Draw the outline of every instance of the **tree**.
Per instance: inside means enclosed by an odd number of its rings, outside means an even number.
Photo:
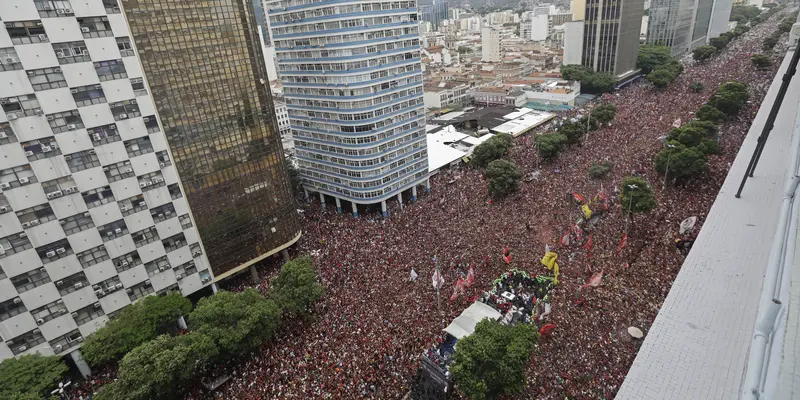
[[[795,22],[791,19],[785,19],[778,25],[777,30],[777,32],[784,33],[789,33],[791,30],[794,23]]]
[[[123,309],[121,313],[97,331],[86,338],[82,348],[83,357],[91,366],[100,366],[117,360],[136,347],[153,339],[160,334],[174,332],[177,328],[177,319],[181,316],[185,316],[191,311],[192,305],[190,301],[178,293],[174,293],[164,296],[148,296],[133,304]]]
[[[697,149],[687,147],[678,142],[670,141],[656,156],[654,161],[656,170],[662,174],[667,174],[667,179],[671,178],[681,180],[696,176],[706,171],[707,167],[707,156]]]
[[[497,197],[503,197],[518,190],[520,181],[523,175],[521,170],[513,162],[501,159],[493,161],[488,165],[485,174],[488,180],[488,187],[490,195]]]
[[[563,147],[568,141],[566,135],[555,133],[550,134],[543,134],[535,137],[535,142],[538,155],[542,158],[546,159],[554,157],[561,151]]]
[[[688,147],[694,147],[700,145],[706,138],[706,131],[700,128],[683,126],[681,127],[672,129],[667,137],[667,141],[676,141]]]
[[[587,93],[600,94],[613,92],[616,87],[616,79],[611,73],[592,73],[586,80],[582,81],[582,90]]]
[[[695,117],[702,121],[707,121],[716,124],[718,124],[722,122],[726,119],[726,115],[710,104],[706,104],[701,106],[695,114]]]
[[[580,138],[586,133],[586,124],[578,122],[566,122],[558,128],[558,132],[566,137],[568,143],[573,144],[579,142]]]
[[[313,264],[313,259],[308,256],[303,256],[286,263],[282,267],[280,273],[272,280],[269,295],[271,299],[275,301],[283,313],[292,315],[306,313],[312,305],[316,303],[324,293],[325,289],[322,285],[318,283],[318,276]]]
[[[615,119],[616,113],[616,106],[610,103],[605,103],[596,107],[591,113],[592,118],[603,124],[610,122]]]
[[[34,355],[24,355],[17,358],[9,358],[0,363],[0,400],[16,396],[23,399],[27,396],[34,396],[38,398],[48,398],[51,391],[55,388],[69,368],[56,356],[43,356],[38,353]]]
[[[704,120],[692,120],[683,125],[683,128],[697,128],[703,130],[706,138],[712,138],[716,137],[718,130],[717,125],[712,122]]]
[[[457,49],[458,53],[462,54],[471,53],[473,52],[473,49],[469,47],[465,46],[459,46]]]
[[[472,162],[479,167],[484,167],[493,161],[502,158],[512,146],[512,139],[510,135],[506,134],[499,134],[490,138],[476,147],[472,155]]]
[[[644,74],[648,74],[657,68],[669,62],[672,58],[672,50],[669,46],[647,45],[641,45],[639,49],[637,60],[637,67],[641,68]]]
[[[692,51],[693,58],[697,61],[703,61],[708,59],[714,56],[717,52],[717,48],[713,46],[708,45],[704,45],[696,48]]]
[[[756,54],[751,56],[751,61],[753,65],[760,69],[763,69],[770,66],[772,63],[769,57],[766,56],[762,54]]]
[[[177,336],[162,335],[134,349],[123,358],[119,366],[117,380],[101,389],[94,400],[140,400],[177,398],[180,386],[191,379],[218,355],[218,349],[209,337],[195,332]]]
[[[702,92],[704,88],[704,85],[700,82],[693,82],[690,86],[690,90],[691,90],[696,93]]]
[[[623,213],[629,211],[633,213],[648,212],[656,207],[656,201],[652,189],[649,184],[644,178],[632,176],[629,176],[622,179],[621,186],[621,191],[619,195],[620,203],[623,208]]]
[[[286,166],[289,183],[291,189],[294,194],[298,194],[303,193],[303,189],[302,180],[300,172],[296,166],[291,162],[287,162]]]
[[[730,116],[736,115],[746,104],[748,98],[746,93],[743,95],[731,92],[718,92],[710,101],[718,110]]]
[[[763,50],[770,50],[774,48],[777,44],[780,38],[774,35],[771,35],[764,39],[762,46]]]
[[[208,336],[216,345],[219,350],[220,358],[229,359],[248,352],[256,348],[272,336],[279,326],[281,312],[274,300],[266,299],[257,291],[253,289],[247,289],[240,293],[220,292],[213,296],[201,299],[196,308],[189,316],[189,326],[195,332]]]
[[[598,123],[594,116],[590,119],[586,116],[582,116],[577,122],[579,125],[585,129],[588,127],[588,131],[593,131],[598,129],[599,127]]]
[[[599,163],[593,163],[589,170],[589,177],[592,179],[598,179],[602,178],[610,172],[613,168],[613,163],[607,160]]]
[[[669,84],[674,79],[674,75],[670,71],[666,69],[661,68],[654,71],[647,75],[647,80],[654,84],[657,88],[662,89],[666,88]]]
[[[733,34],[738,37],[743,35],[749,32],[750,28],[744,25],[739,25],[734,29]]]
[[[718,51],[721,50],[726,47],[729,41],[727,36],[720,35],[719,37],[711,38],[709,41],[710,45],[717,49]]]
[[[468,399],[475,400],[493,399],[505,394],[520,394],[525,386],[525,371],[539,337],[536,327],[532,324],[505,325],[491,319],[484,319],[475,326],[474,333],[460,340],[451,370],[458,388]]]
[[[560,70],[562,79],[567,80],[578,81],[582,81],[588,76],[595,72],[590,68],[582,65],[561,65]]]

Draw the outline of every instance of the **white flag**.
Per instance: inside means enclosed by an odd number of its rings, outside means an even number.
[[[432,279],[433,287],[438,290],[442,288],[444,284],[445,283],[444,278],[441,274],[437,269],[434,273]]]
[[[418,275],[412,267],[412,269],[410,275],[410,280],[415,282],[418,277]]]

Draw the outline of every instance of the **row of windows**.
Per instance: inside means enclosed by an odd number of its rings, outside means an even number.
[[[287,104],[306,107],[338,109],[358,109],[376,106],[386,103],[398,100],[398,99],[423,93],[422,85],[415,87],[388,94],[374,98],[365,100],[351,100],[346,97],[339,100],[312,100],[291,98],[287,98]]]
[[[344,20],[333,21],[289,24],[291,25],[273,27],[273,36],[292,34],[314,33],[318,32],[323,34],[327,31],[341,29],[361,27],[368,28],[378,25],[384,25],[402,23],[408,24],[417,22],[417,15],[414,11],[406,14],[374,17],[368,16]]]
[[[418,51],[414,51],[401,54],[374,58],[367,60],[348,62],[318,63],[302,64],[279,64],[279,72],[316,71],[351,71],[401,62],[421,57]]]
[[[361,96],[389,92],[398,87],[423,81],[423,75],[414,75],[414,76],[402,78],[361,88],[333,88],[327,89],[323,88],[283,87],[285,97],[289,99],[293,95],[325,96],[344,97]]]
[[[287,39],[276,40],[274,45],[278,48],[292,48],[295,46],[319,46],[329,44],[341,44],[354,42],[371,41],[378,41],[383,38],[389,38],[396,41],[395,37],[418,34],[418,26],[405,27],[380,30],[376,31],[338,34],[334,34],[309,38]]]
[[[362,55],[370,55],[385,51],[398,49],[415,47],[419,45],[419,39],[410,39],[406,40],[387,42],[388,43],[372,44],[358,47],[339,49],[322,49],[286,50],[277,52],[276,57],[279,60],[287,60],[307,58],[311,58],[316,59],[320,58],[347,57]]]
[[[325,7],[308,10],[303,10],[270,16],[271,23],[282,22],[291,22],[307,18],[311,18],[349,13],[397,9],[414,8],[417,2],[402,1],[398,2],[372,3]]]
[[[282,76],[282,80],[285,84],[300,83],[306,83],[324,85],[345,85],[354,84],[392,77],[402,74],[416,72],[421,72],[421,63],[410,64],[378,71],[356,75],[347,75],[343,76],[335,75],[294,75]]]

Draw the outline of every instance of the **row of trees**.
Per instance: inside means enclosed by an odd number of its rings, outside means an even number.
[[[581,81],[581,91],[585,93],[598,94],[609,93],[615,90],[616,84],[616,80],[612,74],[601,72],[595,72],[592,68],[581,65],[561,65],[560,70],[563,79],[577,81]]]
[[[672,57],[670,46],[648,45],[640,46],[637,61],[637,65],[647,77],[647,79],[659,88],[664,88],[677,78],[683,70],[683,65]]]
[[[472,164],[478,167],[485,168],[484,173],[489,182],[488,187],[490,195],[496,197],[503,197],[518,190],[523,173],[516,164],[510,161],[503,159],[513,145],[513,138],[507,134],[501,133],[492,137],[476,147],[472,155]]]
[[[655,169],[664,175],[665,182],[670,179],[675,182],[682,181],[698,176],[707,170],[708,155],[719,152],[717,137],[718,131],[718,124],[722,123],[727,117],[735,115],[745,106],[749,96],[745,85],[738,82],[728,82],[721,85],[708,103],[702,106],[695,114],[695,119],[678,128],[672,129],[667,136],[665,146],[654,158]]]
[[[600,124],[604,124],[612,121],[616,115],[616,107],[612,104],[608,103],[604,103],[592,110],[589,116],[585,116],[575,121],[567,121],[560,126],[555,133],[543,134],[535,137],[535,142],[538,154],[542,159],[547,159],[555,157],[568,145],[579,143],[582,137],[590,131],[598,129]]]
[[[784,33],[789,33],[792,27],[796,20],[796,16],[790,16],[783,19],[776,29],[771,35],[764,39],[762,46],[763,50],[772,50],[777,44]]]

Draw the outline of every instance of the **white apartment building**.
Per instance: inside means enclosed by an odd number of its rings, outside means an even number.
[[[484,27],[481,31],[482,53],[481,61],[486,62],[500,62],[502,58],[501,41],[500,32],[490,27]]]
[[[78,350],[82,339],[102,326],[108,318],[144,296],[175,291],[187,295],[211,284],[212,274],[181,185],[130,35],[129,27],[116,0],[0,0],[0,107],[0,319],[0,360],[25,354],[71,355],[83,374],[89,371]]]
[[[425,84],[424,100],[426,108],[435,108],[440,109],[452,105],[462,105],[470,101],[471,97],[470,88],[468,84],[448,81],[443,81],[437,84]]]

